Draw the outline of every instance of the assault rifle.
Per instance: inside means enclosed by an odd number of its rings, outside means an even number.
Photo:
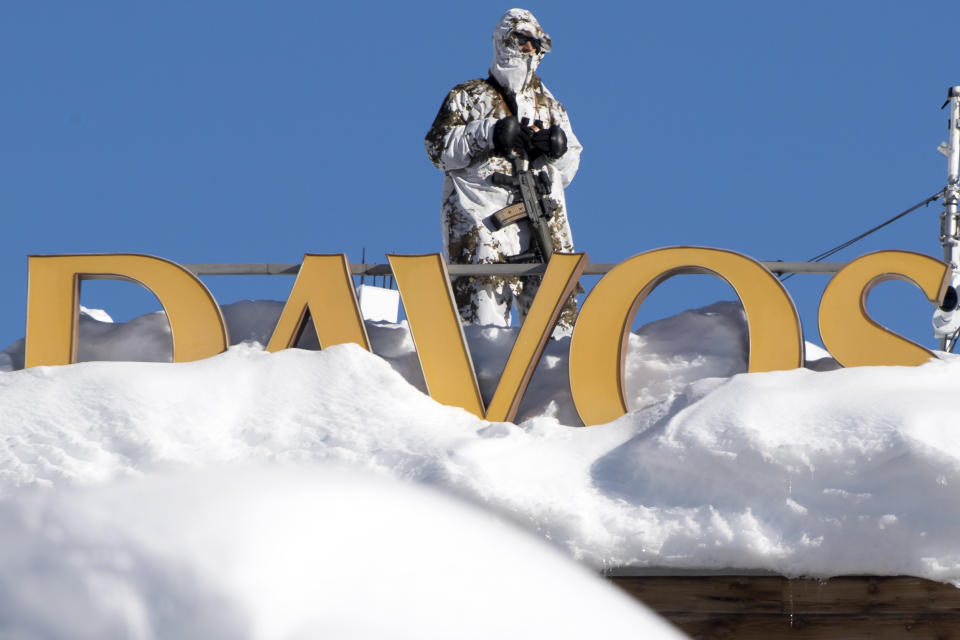
[[[508,262],[515,263],[537,261],[547,264],[554,251],[554,247],[548,220],[553,215],[555,207],[551,201],[543,198],[551,192],[551,178],[545,170],[535,173],[529,169],[529,161],[525,154],[512,151],[513,176],[497,172],[491,176],[492,184],[511,188],[519,192],[520,200],[492,214],[491,219],[493,226],[498,229],[527,219],[531,228],[533,241],[531,251],[508,257]]]

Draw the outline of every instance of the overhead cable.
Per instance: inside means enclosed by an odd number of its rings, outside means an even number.
[[[914,211],[942,197],[942,191],[938,191],[937,193],[927,198],[915,205],[896,215],[876,226],[836,246],[809,259],[808,262],[819,262],[850,246],[866,237]],[[784,281],[796,274],[791,273],[783,276],[780,281]]]

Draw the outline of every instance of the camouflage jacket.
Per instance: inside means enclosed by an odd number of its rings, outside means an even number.
[[[475,79],[459,85],[448,93],[425,139],[427,155],[434,165],[446,173],[442,193],[443,234],[444,246],[451,260],[457,262],[500,262],[503,255],[513,255],[527,248],[515,229],[491,230],[487,217],[512,202],[514,195],[510,190],[493,184],[490,177],[494,173],[512,173],[510,161],[493,154],[492,134],[495,123],[513,111],[503,95],[484,79]],[[526,88],[515,95],[517,117],[542,121],[545,128],[557,123],[566,132],[568,151],[558,160],[537,159],[530,168],[549,172],[553,186],[550,196],[557,206],[555,216],[557,224],[556,245],[558,251],[573,251],[573,243],[567,219],[563,189],[572,181],[577,170],[582,147],[573,132],[565,110],[535,74]],[[479,248],[473,256],[454,256],[449,251],[449,244],[462,234],[470,232],[470,227],[477,229],[488,246]]]

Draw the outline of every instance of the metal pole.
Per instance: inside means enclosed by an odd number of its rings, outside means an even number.
[[[955,271],[960,267],[960,224],[958,224],[958,201],[960,201],[960,145],[960,86],[950,87],[948,98],[949,113],[948,126],[949,134],[948,141],[940,145],[939,150],[948,158],[948,176],[947,185],[944,191],[944,210],[941,216],[941,226],[940,237],[944,252],[944,260],[950,262]]]
[[[261,264],[257,263],[215,264],[192,263],[181,265],[196,275],[207,276],[231,275],[298,275],[300,264]],[[520,276],[543,275],[546,267],[540,263],[524,263],[518,264],[496,263],[492,264],[466,265],[452,264],[447,266],[449,274],[453,276]],[[838,272],[846,263],[842,262],[803,262],[761,261],[762,265],[775,274],[794,273],[826,274]],[[392,276],[389,264],[370,264],[363,263],[350,265],[352,276]],[[604,275],[617,265],[614,263],[591,263],[585,267],[584,275]]]
[[[943,250],[944,261],[950,263],[952,269],[951,286],[942,306],[935,311],[933,321],[935,337],[940,338],[941,349],[947,350],[960,329],[960,312],[958,308],[957,288],[960,283],[960,220],[958,220],[958,201],[960,201],[960,86],[953,86],[948,91],[948,98],[943,107],[949,107],[948,124],[948,141],[940,143],[938,150],[948,159],[948,171],[947,184],[943,192],[944,209],[940,217],[940,240]]]

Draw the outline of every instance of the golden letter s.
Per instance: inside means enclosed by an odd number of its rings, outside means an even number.
[[[919,287],[931,302],[938,304],[942,301],[951,275],[949,265],[926,255],[904,251],[881,251],[862,256],[848,263],[829,282],[821,299],[819,310],[819,331],[825,347],[837,361],[847,367],[877,365],[920,365],[935,356],[931,351],[894,333],[875,322],[867,313],[866,302],[869,293],[874,286],[886,280],[900,280],[910,282]]]

